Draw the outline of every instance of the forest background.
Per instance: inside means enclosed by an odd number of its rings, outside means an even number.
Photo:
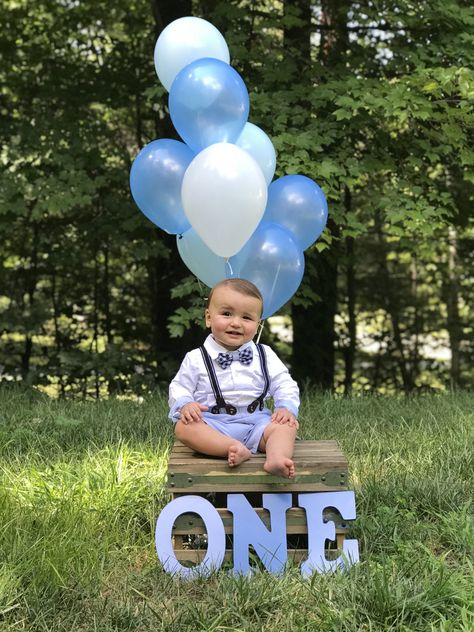
[[[0,129],[0,381],[19,381],[61,396],[141,395],[168,382],[186,351],[203,340],[202,317],[207,289],[188,273],[177,252],[176,239],[153,226],[133,204],[128,185],[131,162],[143,146],[156,138],[176,138],[167,109],[167,95],[155,75],[152,52],[159,33],[171,20],[188,15],[202,16],[220,29],[230,48],[231,62],[246,83],[250,96],[250,121],[265,129],[278,152],[276,177],[300,172],[319,183],[328,198],[330,222],[319,242],[307,253],[303,285],[278,319],[264,328],[264,340],[276,345],[302,384],[347,393],[365,391],[388,393],[473,387],[474,320],[468,309],[474,298],[474,222],[470,212],[474,193],[473,110],[474,11],[468,0],[330,2],[279,1],[38,0],[1,0]]]

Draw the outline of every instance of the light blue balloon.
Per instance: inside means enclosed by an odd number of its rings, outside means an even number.
[[[269,186],[267,206],[262,221],[274,222],[279,224],[291,232],[303,251],[315,242],[322,232],[326,224],[328,215],[328,207],[324,194],[319,186],[311,179],[302,175],[286,175],[275,181]]]
[[[262,318],[268,318],[287,302],[295,293],[301,282],[304,271],[304,253],[290,233],[281,226],[273,223],[261,222],[257,229],[242,249],[235,255],[229,259],[227,273],[228,278],[236,277],[245,279],[255,284],[262,294],[264,301]]]
[[[156,225],[171,234],[179,234],[190,228],[190,224],[185,215],[181,200],[181,186],[185,171],[194,157],[194,153],[182,142],[170,139],[159,139],[151,142],[142,149],[133,162],[130,174],[130,187],[135,202],[144,215]]]
[[[182,260],[191,272],[206,285],[211,288],[220,281],[226,279],[226,270],[225,259],[217,255],[211,250],[207,246],[198,235],[193,228],[191,228],[177,237],[177,248]]]
[[[276,153],[273,145],[267,134],[260,128],[252,123],[247,122],[242,131],[235,144],[249,153],[254,158],[261,168],[266,180],[267,186],[271,183],[275,172],[276,164]]]
[[[230,59],[229,51],[224,38],[217,28],[207,21],[200,18],[188,16],[173,21],[162,31],[156,43],[154,53],[155,66],[158,77],[168,92],[175,77],[185,66],[198,59],[206,57],[216,58],[228,64]]]
[[[242,78],[232,67],[220,60],[212,58],[203,58],[190,63],[178,73],[171,86],[169,96],[169,109],[172,122],[183,140],[196,152],[212,144],[222,142],[236,142],[247,120],[249,111],[249,96]]]

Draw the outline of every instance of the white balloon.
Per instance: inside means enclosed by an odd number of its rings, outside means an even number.
[[[162,31],[155,45],[154,56],[155,68],[159,79],[165,88],[169,91],[172,83],[177,74],[186,66],[197,59],[206,58],[216,58],[226,63],[230,62],[230,54],[225,40],[219,30],[210,23],[200,18],[192,17],[183,17],[172,22]]]
[[[264,175],[260,167],[250,154],[233,144],[227,143],[216,143],[204,149],[192,160],[184,175],[181,192],[182,204],[186,215],[193,228],[210,249],[219,256],[227,258],[237,253],[248,240],[260,222],[266,206],[267,198],[267,187]]]
[[[247,122],[235,144],[245,150],[257,161],[263,172],[268,186],[271,182],[275,173],[276,163],[276,153],[272,142],[266,133],[259,127],[249,122]]]

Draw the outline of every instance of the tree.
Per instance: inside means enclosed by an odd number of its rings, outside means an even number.
[[[4,1],[4,26],[0,35],[3,57],[0,135],[4,173],[0,185],[0,332],[0,363],[7,378],[54,386],[60,392],[90,395],[131,390],[138,392],[169,380],[183,353],[200,338],[205,291],[186,271],[177,253],[174,238],[153,227],[137,210],[130,197],[128,178],[132,160],[143,145],[156,138],[173,137],[165,93],[153,70],[153,49],[157,34],[171,19],[194,12],[220,27],[231,49],[232,62],[247,84],[251,100],[251,119],[271,136],[278,152],[277,177],[291,173],[307,174],[321,185],[329,201],[331,225],[307,254],[307,269],[301,289],[292,301],[295,374],[325,388],[395,390],[470,384],[473,338],[468,306],[472,300],[472,117],[472,8],[463,0],[414,6],[409,2],[278,2],[219,1],[90,3],[43,0],[36,4]],[[427,356],[426,349],[448,340],[452,354],[451,366]]]

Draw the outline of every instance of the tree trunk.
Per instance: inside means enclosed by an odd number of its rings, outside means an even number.
[[[411,379],[414,387],[415,386],[416,378],[419,374],[420,356],[420,335],[422,332],[422,316],[420,312],[418,296],[418,268],[417,264],[416,253],[413,253],[412,260],[410,264],[411,282],[411,290],[412,304],[414,308],[413,333],[413,343],[411,346],[411,358],[410,362],[412,375]]]
[[[34,222],[32,228],[32,242],[31,265],[30,269],[27,274],[27,279],[26,283],[29,308],[32,312],[33,305],[35,300],[35,295],[38,279],[38,252],[39,230],[38,224]],[[26,331],[25,336],[25,343],[23,352],[21,355],[21,369],[22,379],[26,381],[28,379],[30,371],[30,362],[32,353],[33,345],[32,337],[30,333]]]
[[[162,30],[170,23],[176,19],[192,15],[192,0],[151,0],[151,8],[155,24],[155,28],[156,36],[158,37]]]
[[[104,296],[104,306],[105,328],[105,332],[107,344],[113,344],[112,325],[112,320],[110,304],[110,280],[109,251],[108,243],[106,243],[104,247],[104,275],[103,280],[104,286],[103,290]]]
[[[454,226],[450,226],[448,230],[448,280],[446,285],[447,307],[447,327],[449,336],[451,352],[450,383],[452,389],[458,388],[460,383],[460,350],[462,335],[462,329],[459,311],[459,290],[457,254],[458,242],[457,230]]]
[[[337,274],[337,266],[330,253],[324,257],[320,256],[308,257],[307,265],[308,273],[312,278],[313,287],[320,297],[320,301],[308,307],[297,305],[292,305],[292,313],[294,337],[293,346],[293,372],[297,380],[310,386],[315,386],[324,390],[329,390],[333,389],[335,364],[334,343],[335,336],[334,327],[334,316],[336,312],[337,298],[336,292]]]
[[[306,277],[320,297],[320,301],[307,307],[292,305],[292,312],[294,337],[293,348],[293,371],[297,379],[325,390],[332,390],[334,385],[335,361],[334,341],[335,337],[334,323],[337,306],[337,284],[338,272],[337,268],[336,239],[330,249],[320,254],[314,249],[306,251]],[[333,65],[340,64],[344,57],[347,40],[347,14],[350,3],[346,2],[338,4],[327,1],[322,3],[321,22],[333,28],[322,30],[319,58],[319,62],[329,68]],[[285,30],[285,49],[294,50],[299,47],[302,52],[302,64],[310,62],[311,2],[298,2],[286,3],[285,7],[294,12],[297,6],[300,10],[300,15],[305,17],[305,26]],[[336,236],[336,226],[329,220],[328,229]]]
[[[93,322],[93,337],[91,345],[91,350],[93,350],[95,354],[94,365],[94,387],[96,399],[99,399],[100,392],[99,383],[98,356],[99,346],[99,288],[99,273],[98,250],[96,250],[94,257],[94,270],[93,303],[94,307]]]
[[[27,381],[29,375],[30,369],[30,362],[32,351],[33,345],[31,336],[28,334],[26,334],[25,337],[24,349],[21,355],[21,368],[22,380]]]
[[[380,248],[380,252],[379,263],[382,282],[384,289],[384,298],[386,310],[390,317],[392,326],[393,338],[396,351],[396,359],[402,380],[403,388],[406,394],[410,393],[414,387],[413,376],[410,370],[405,351],[401,329],[400,320],[400,313],[399,306],[394,291],[393,284],[388,266],[387,257],[387,247],[383,235],[380,217],[376,216],[376,227]]]
[[[60,390],[60,396],[63,397],[65,393],[64,379],[63,379],[60,355],[61,351],[61,336],[59,326],[59,318],[60,314],[57,297],[56,278],[56,271],[53,270],[51,278],[51,298],[53,310],[53,315],[54,333],[57,362],[58,377]]]
[[[351,4],[348,0],[336,2],[332,0],[323,0],[321,3],[321,24],[324,28],[321,29],[321,39],[318,58],[321,63],[328,68],[341,63],[345,56],[348,43],[348,29],[347,27],[348,15]]]
[[[169,257],[157,256],[150,257],[147,263],[148,279],[148,285],[150,294],[151,338],[151,355],[158,368],[171,354],[175,354],[178,358],[182,354],[183,340],[170,339],[167,329],[168,320],[175,308],[170,296],[171,290],[185,274],[184,265],[181,261],[176,245],[176,237],[155,229],[152,234],[154,238],[165,244],[169,249]],[[177,2],[173,0],[151,0],[151,7],[155,25],[156,38],[168,24],[181,17],[192,15],[192,1]],[[156,134],[157,138],[172,138],[177,136],[169,116],[163,119],[155,118]],[[137,107],[137,114],[142,111]]]
[[[345,366],[344,389],[345,395],[350,395],[352,391],[353,376],[356,344],[356,325],[355,306],[356,302],[355,287],[355,269],[354,265],[355,257],[355,245],[353,237],[347,237],[345,241],[347,258],[346,271],[347,304],[348,320],[348,335],[349,341],[344,353]],[[345,208],[348,213],[351,209],[351,195],[349,190],[346,186],[345,191]]]

